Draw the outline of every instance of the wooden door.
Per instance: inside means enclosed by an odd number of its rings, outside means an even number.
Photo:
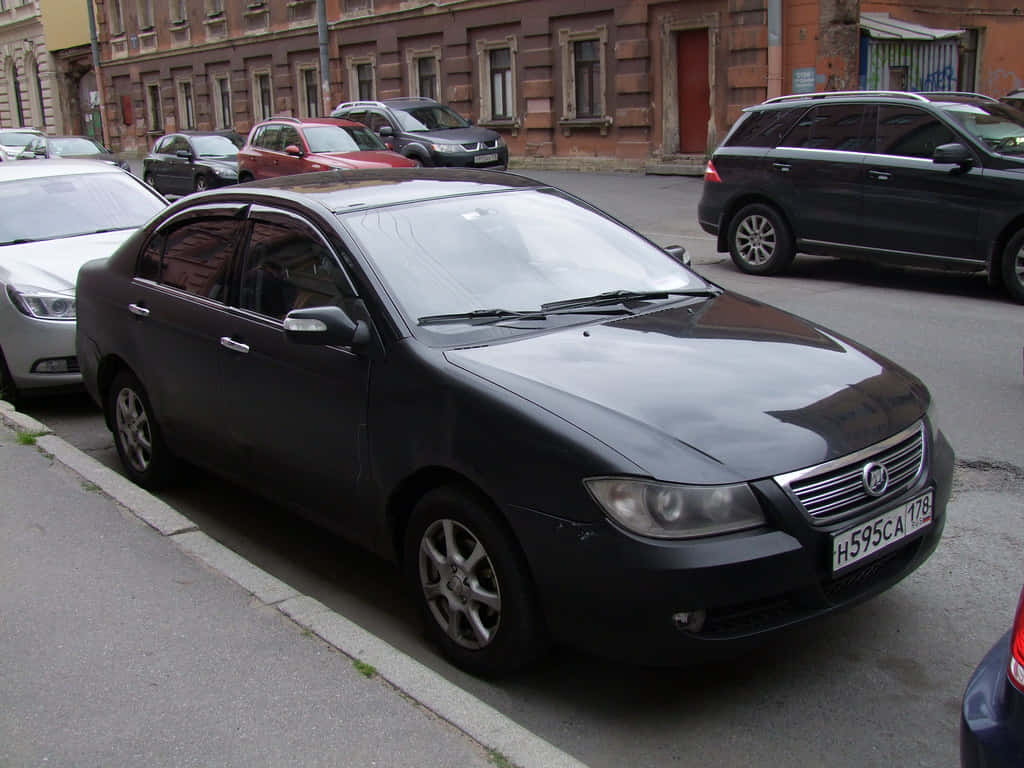
[[[677,37],[678,93],[680,152],[686,154],[704,154],[707,150],[707,131],[710,114],[709,51],[708,30],[703,28],[679,32]]]

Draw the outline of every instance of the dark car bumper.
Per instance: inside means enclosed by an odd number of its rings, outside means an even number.
[[[766,529],[686,541],[654,540],[625,534],[608,523],[576,524],[526,510],[509,510],[510,518],[528,554],[552,635],[559,641],[604,655],[648,664],[672,665],[737,654],[761,641],[766,634],[852,606],[896,584],[924,562],[940,541],[951,487],[953,452],[943,436],[936,442],[929,486],[934,492],[933,524],[835,577],[831,574],[831,536],[829,531]],[[684,619],[700,615],[699,625],[685,626]]]
[[[702,229],[709,234],[718,236],[722,228],[721,224],[726,205],[726,190],[723,184],[717,183],[705,182],[701,199],[698,204],[698,222]]]
[[[1024,696],[1011,685],[1007,677],[1007,666],[1009,655],[1009,632],[994,645],[974,672],[966,688],[962,701],[960,739],[961,768],[1019,768],[1024,765]]]
[[[445,153],[431,152],[431,161],[435,166],[444,167],[475,168],[479,169],[502,170],[508,169],[508,148],[504,146],[498,149],[464,153]],[[478,160],[492,155],[497,155],[496,159],[490,159],[482,162]]]

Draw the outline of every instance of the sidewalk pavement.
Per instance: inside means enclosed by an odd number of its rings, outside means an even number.
[[[297,592],[206,536],[176,511],[54,435],[43,425],[0,401],[0,660],[0,766],[7,768],[42,764],[87,766],[417,766],[501,766],[581,768],[582,764],[320,603]]]

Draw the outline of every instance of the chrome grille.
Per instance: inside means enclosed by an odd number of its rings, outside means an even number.
[[[816,525],[824,525],[852,517],[865,508],[894,498],[913,485],[925,467],[925,432],[923,422],[919,423],[876,445],[837,460],[774,478],[780,486],[811,518]],[[877,497],[869,494],[862,479],[865,465],[870,463],[881,464],[888,472],[888,483],[883,494]]]

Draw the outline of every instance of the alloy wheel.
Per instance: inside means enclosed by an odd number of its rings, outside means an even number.
[[[735,244],[740,257],[749,264],[761,266],[765,264],[774,256],[777,244],[775,228],[767,217],[759,214],[755,214],[747,217],[740,222],[736,230],[735,239]]]
[[[452,641],[462,647],[475,650],[483,648],[493,640],[499,627],[501,615],[501,597],[499,584],[489,556],[482,543],[467,527],[452,519],[440,519],[433,522],[424,532],[419,546],[419,569],[420,583],[431,614]]]
[[[117,434],[124,450],[124,454],[134,470],[140,473],[145,473],[152,462],[152,434],[148,415],[140,396],[132,388],[125,387],[119,391],[115,405],[115,415]]]

